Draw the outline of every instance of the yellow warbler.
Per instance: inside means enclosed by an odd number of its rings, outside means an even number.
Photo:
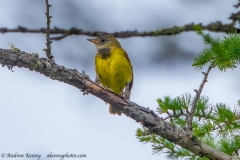
[[[104,86],[109,88],[115,93],[120,95],[123,91],[125,87],[125,98],[128,99],[130,98],[130,92],[132,88],[133,84],[133,72],[130,60],[126,52],[121,46],[114,36],[107,34],[103,34],[98,37],[99,38],[93,39],[87,39],[92,42],[96,45],[97,51],[95,58],[96,81],[96,82],[100,83]],[[112,114],[116,114],[121,115],[121,110],[116,107],[117,106],[111,106],[110,104],[109,108],[109,112]]]

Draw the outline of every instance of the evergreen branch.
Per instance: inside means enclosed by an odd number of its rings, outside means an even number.
[[[52,16],[49,15],[49,8],[53,5],[49,5],[48,0],[45,0],[46,4],[46,12],[45,14],[47,18],[47,23],[46,36],[45,34],[46,38],[46,48],[45,48],[42,50],[46,52],[46,55],[49,61],[53,63],[55,63],[55,61],[53,55],[51,53],[51,45],[52,41],[50,41],[50,28],[51,20]]]
[[[239,122],[240,118],[238,115],[239,113],[236,109],[232,111],[232,110],[225,105],[221,103],[216,105],[215,113],[214,114],[216,118],[215,117],[214,124],[215,124],[213,129],[219,132],[217,133],[221,135],[221,136],[232,135],[239,135],[240,130],[240,126]]]
[[[151,132],[164,138],[192,152],[196,155],[199,155],[207,157],[211,159],[217,159],[221,160],[230,159],[235,159],[235,158],[217,150],[217,149],[200,142],[195,138],[189,136],[187,132],[166,122],[152,111],[137,104],[133,102],[127,101],[123,99],[119,96],[112,92],[93,82],[84,72],[80,73],[76,70],[72,69],[68,69],[63,66],[58,65],[53,63],[49,63],[49,61],[43,58],[39,58],[37,54],[31,54],[23,52],[16,48],[11,48],[10,50],[4,49],[0,49],[0,63],[4,66],[8,66],[10,69],[14,66],[26,68],[44,75],[54,80],[66,83],[75,87],[81,90],[85,94],[89,93],[95,96],[112,105],[116,106],[127,116],[133,119],[137,122],[139,122]]]
[[[209,65],[207,72],[205,73],[206,72],[201,72],[205,75],[204,76],[202,83],[200,85],[198,90],[194,90],[196,93],[196,95],[192,103],[192,107],[189,114],[187,122],[187,129],[188,131],[192,130],[192,126],[193,116],[195,112],[197,104],[198,101],[201,95],[201,93],[205,84],[207,81],[208,75],[211,70],[214,67],[210,66]]]
[[[232,121],[226,121],[224,122],[222,123],[224,124],[220,124],[214,127],[212,131],[216,130],[221,129],[227,126],[232,126],[230,125],[234,122]],[[237,120],[235,121],[240,120],[240,118],[234,119]],[[239,125],[238,127],[240,127]]]
[[[220,139],[219,144],[219,149],[226,153],[234,155],[236,155],[237,157],[238,153],[239,148],[240,150],[239,142],[239,138],[237,137],[233,137],[235,138],[224,138]]]
[[[155,36],[159,36],[174,35],[179,34],[183,32],[196,31],[197,28],[202,28],[200,29],[215,32],[222,32],[227,33],[230,31],[236,31],[236,33],[240,33],[240,29],[235,27],[232,23],[230,24],[223,24],[219,21],[215,22],[213,22],[207,25],[202,25],[201,23],[197,24],[192,23],[182,26],[176,26],[169,28],[159,29],[154,31],[150,31],[146,32],[146,31],[142,32],[136,31],[138,30],[132,31],[125,31],[109,33],[116,37],[121,38],[136,37]],[[84,31],[81,29],[73,28],[75,27],[68,29],[63,29],[56,27],[54,28],[49,30],[49,33],[53,35],[54,34],[61,34],[63,35],[51,38],[53,40],[60,40],[68,36],[73,35],[78,35],[97,36],[104,31],[93,31],[95,32],[88,31]],[[0,28],[0,33],[10,33],[12,32],[17,33],[15,32],[22,33],[43,33],[43,34],[47,33],[47,29],[43,28],[37,29],[29,29],[25,27],[19,26],[17,27],[19,28],[12,29],[4,28]]]
[[[176,159],[186,157],[184,158],[190,157],[188,158],[198,157],[191,152],[178,146],[175,144],[159,136],[158,135],[149,133],[149,129],[148,131],[144,126],[142,129],[138,128],[136,132],[136,135],[140,142],[147,143],[152,143],[153,153],[153,154],[157,154],[157,153],[161,154],[163,152],[168,155],[166,157],[170,158],[171,159]]]
[[[232,33],[228,36],[224,37],[223,40],[218,39],[214,39],[208,34],[200,33],[204,39],[205,43],[209,44],[210,46],[205,48],[194,60],[194,62],[192,65],[201,70],[203,66],[208,65],[212,65],[213,67],[217,67],[220,71],[224,71],[227,69],[232,68],[230,69],[236,68],[236,65],[240,64],[240,37],[237,33]]]

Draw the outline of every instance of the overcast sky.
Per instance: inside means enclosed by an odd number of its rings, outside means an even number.
[[[41,154],[41,160],[50,159],[45,157],[50,153],[55,154],[86,154],[88,160],[109,160],[136,159],[140,160],[149,159],[155,160],[165,159],[164,154],[152,155],[151,145],[140,143],[135,137],[135,131],[142,126],[124,115],[120,116],[114,116],[109,114],[107,105],[101,100],[91,95],[84,95],[76,88],[61,82],[55,81],[40,74],[23,68],[13,68],[14,74],[3,66],[0,70],[0,95],[1,99],[0,108],[0,153]],[[75,27],[83,30],[113,32],[130,30],[147,31],[188,24],[193,22],[207,24],[219,20],[225,23],[229,23],[228,17],[237,11],[233,6],[238,0],[214,0],[210,1],[184,0],[123,0],[119,1],[103,0],[94,1],[82,0],[55,1],[50,0],[51,7],[50,12],[53,17],[52,22],[52,27],[66,28]],[[188,32],[173,36],[147,37],[133,37],[119,40],[131,59],[134,71],[134,84],[130,100],[155,111],[158,105],[156,99],[161,97],[168,96],[174,97],[186,93],[194,94],[194,89],[198,88],[204,76],[191,67],[193,58],[205,47],[201,38],[193,32]],[[52,53],[55,57],[57,64],[63,65],[68,68],[76,68],[80,73],[83,69],[93,80],[95,78],[94,61],[96,50],[95,46],[87,40],[88,36],[70,36],[60,41],[53,41],[52,46]],[[45,0],[36,1],[30,0],[2,0],[0,7],[0,27],[15,28],[20,25],[29,28],[36,28],[45,27],[46,23],[45,12]],[[223,102],[231,106],[236,105],[239,99],[239,79],[240,69],[222,71],[214,70],[210,73],[208,81],[203,91],[204,95],[209,96],[212,103]],[[0,35],[0,48],[8,49],[10,42],[23,51],[30,53],[39,53],[40,57],[45,57],[45,53],[41,50],[45,47],[45,38],[43,34],[6,33]],[[221,37],[225,34],[213,33],[214,37]],[[21,160],[26,158],[16,158]]]

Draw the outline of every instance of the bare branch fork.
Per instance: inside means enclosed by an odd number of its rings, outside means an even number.
[[[234,158],[213,148],[199,141],[195,138],[190,136],[187,132],[180,128],[175,127],[170,124],[166,122],[153,111],[143,107],[133,102],[124,100],[120,97],[114,93],[110,91],[105,89],[89,79],[85,73],[80,73],[76,70],[68,69],[63,66],[58,65],[54,63],[49,62],[46,58],[39,58],[37,54],[32,54],[26,53],[17,49],[9,49],[11,50],[4,49],[0,49],[0,62],[3,66],[7,66],[11,68],[15,66],[22,68],[28,68],[29,70],[37,72],[46,76],[54,80],[66,83],[75,87],[79,89],[84,93],[89,93],[95,96],[112,105],[116,106],[127,116],[133,119],[137,122],[140,123],[149,130],[150,133],[158,135],[192,152],[197,155],[209,157],[210,159],[229,160]]]

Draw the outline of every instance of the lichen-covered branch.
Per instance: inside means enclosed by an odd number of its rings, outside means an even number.
[[[133,102],[127,101],[123,99],[114,93],[104,88],[90,80],[88,76],[84,72],[80,73],[76,70],[72,69],[68,69],[63,66],[58,65],[53,63],[50,63],[47,59],[38,57],[38,54],[29,54],[13,48],[8,50],[6,49],[0,49],[0,62],[3,66],[7,66],[11,68],[15,66],[22,68],[28,68],[29,70],[37,72],[44,75],[49,78],[63,82],[73,86],[81,90],[85,94],[91,94],[95,96],[112,105],[119,107],[124,114],[129,117],[140,123],[148,129],[150,133],[159,135],[164,138],[192,152],[197,155],[205,156],[211,159],[227,160],[234,159],[234,158],[211,147],[207,145],[202,143],[195,138],[190,136],[187,132],[182,129],[173,126],[165,121],[157,115],[153,111],[143,107]]]
[[[134,31],[125,31],[109,33],[116,37],[120,38],[137,37],[153,36],[174,35],[179,34],[183,32],[194,31],[196,30],[196,27],[201,28],[204,30],[206,30],[214,32],[222,32],[227,33],[230,31],[235,31],[240,34],[240,29],[235,27],[233,23],[227,24],[223,24],[220,21],[214,22],[207,25],[197,24],[192,23],[184,26],[176,26],[169,28],[161,29],[152,31],[148,31],[140,32],[136,30]],[[81,29],[73,28],[67,29],[63,29],[55,27],[55,28],[49,30],[50,35],[51,34],[63,34],[60,36],[51,38],[51,39],[56,40],[60,40],[68,36],[73,35],[78,35],[97,36],[104,31],[98,31],[92,32],[88,31],[84,31]],[[28,33],[41,33],[45,34],[48,30],[44,28],[36,29],[30,29],[23,27],[19,26],[18,28],[12,29],[4,28],[0,28],[0,33],[9,33],[13,32]]]

